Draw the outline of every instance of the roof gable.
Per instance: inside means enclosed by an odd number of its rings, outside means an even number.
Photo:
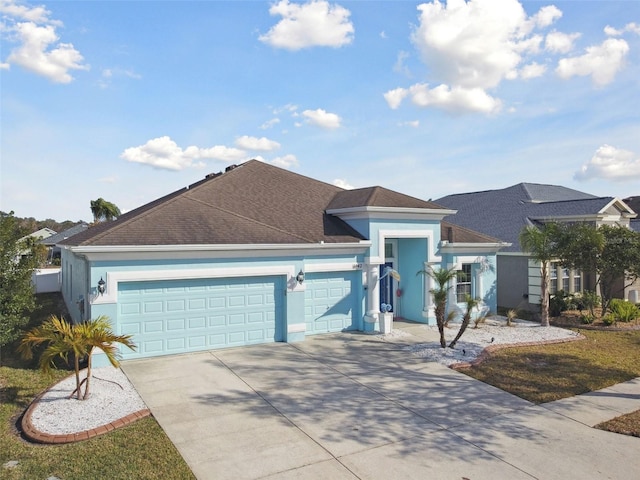
[[[406,208],[431,209],[443,209],[443,207],[433,202],[429,202],[406,195],[378,186],[349,190],[344,190],[337,193],[327,207],[327,210],[336,210],[348,208],[369,207]]]

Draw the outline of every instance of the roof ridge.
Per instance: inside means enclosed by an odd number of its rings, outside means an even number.
[[[265,227],[300,239],[309,242],[314,243],[313,239],[302,237],[304,236],[299,235],[259,221],[239,214],[209,203],[199,199],[193,198],[187,195],[186,199],[199,203],[218,210],[228,214],[251,222]]]

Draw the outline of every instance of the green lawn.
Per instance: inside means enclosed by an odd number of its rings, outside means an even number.
[[[461,371],[475,378],[535,403],[543,403],[600,389],[640,376],[640,331],[598,331],[582,330],[585,340],[556,344],[528,347],[518,347],[499,350],[478,365]]]
[[[535,403],[543,403],[601,389],[618,383],[627,381],[640,376],[640,330],[618,332],[581,330],[586,340],[532,347],[518,347],[499,350],[477,366],[459,370],[477,379]],[[640,410],[597,424],[596,428],[622,434],[640,437]]]
[[[63,480],[100,478],[121,479],[189,479],[195,478],[180,455],[154,419],[147,417],[128,426],[86,441],[62,445],[39,445],[26,442],[18,434],[15,427],[19,417],[38,393],[65,376],[70,375],[70,371],[55,371],[51,376],[43,374],[35,368],[34,362],[25,363],[15,355],[11,346],[2,351],[2,365],[0,369],[0,478],[10,480],[19,479],[44,480],[53,475]],[[52,313],[62,314],[59,295],[38,295],[38,301],[41,308],[32,318],[31,327]],[[15,468],[2,468],[3,464],[10,461],[19,462]]]

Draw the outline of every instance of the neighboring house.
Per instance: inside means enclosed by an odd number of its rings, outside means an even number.
[[[34,242],[39,243],[43,240],[49,238],[57,233],[51,229],[45,227],[38,230],[34,232],[19,239],[19,241],[23,241],[27,239],[33,239]],[[28,250],[23,250],[18,257],[28,255],[30,251]]]
[[[535,311],[539,309],[540,299],[540,266],[521,251],[519,240],[520,233],[525,226],[534,225],[555,221],[560,222],[584,221],[597,225],[608,224],[630,225],[630,220],[636,216],[634,211],[622,200],[612,197],[599,197],[560,186],[528,183],[522,183],[501,189],[451,195],[435,200],[439,204],[458,211],[445,219],[450,222],[497,238],[512,245],[501,250],[497,256],[498,281],[497,286],[497,301],[500,308],[519,308]],[[594,288],[595,279],[583,272],[561,268],[553,262],[550,269],[550,294],[557,291],[576,292]]]
[[[122,351],[126,359],[277,341],[300,341],[309,335],[352,330],[374,331],[382,303],[388,304],[396,316],[424,323],[435,323],[430,277],[417,273],[429,267],[457,268],[465,274],[452,290],[452,300],[463,291],[481,298],[495,312],[495,253],[505,245],[496,239],[440,221],[456,211],[379,187],[346,190],[254,160],[229,168],[223,173],[209,175],[203,180],[125,214],[112,222],[100,224],[61,242],[63,278],[62,292],[74,321],[107,314],[118,334],[132,334],[138,351]],[[391,266],[394,275],[384,275]]]
[[[630,224],[631,228],[636,232],[640,232],[640,196],[636,196],[632,197],[629,197],[622,200],[638,215],[636,218],[631,219]]]
[[[45,245],[48,249],[47,263],[50,264],[59,263],[61,252],[60,247],[56,245],[62,241],[86,230],[89,226],[88,224],[83,222],[76,225],[59,233],[56,233],[48,237],[42,239],[38,242]]]

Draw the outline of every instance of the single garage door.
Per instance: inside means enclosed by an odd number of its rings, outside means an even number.
[[[136,353],[123,348],[123,358],[132,358],[154,356],[278,341],[284,338],[282,321],[284,282],[280,277],[231,278],[132,282],[120,282],[118,292],[118,331],[122,334],[132,334],[137,347]]]
[[[307,335],[358,329],[357,320],[360,315],[357,291],[358,277],[361,273],[357,271],[344,272],[310,273],[305,276],[306,289],[305,294],[305,319]]]

